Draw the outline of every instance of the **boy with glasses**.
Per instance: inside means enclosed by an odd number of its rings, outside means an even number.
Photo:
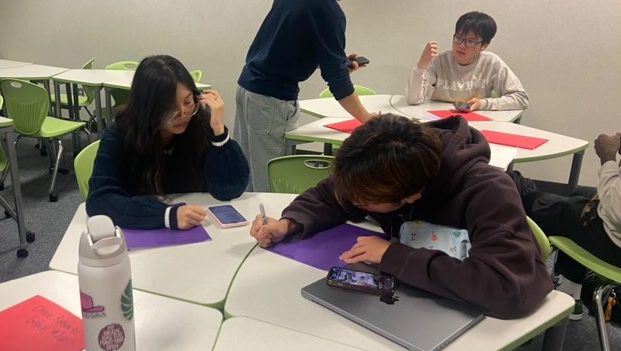
[[[495,34],[497,28],[494,19],[485,13],[473,11],[462,15],[457,21],[453,38],[452,50],[439,54],[437,42],[432,41],[427,43],[417,64],[412,70],[406,90],[406,96],[409,104],[419,104],[428,99],[451,102],[467,102],[470,110],[499,110],[526,109],[528,105],[528,96],[518,78],[498,55],[485,51]]]

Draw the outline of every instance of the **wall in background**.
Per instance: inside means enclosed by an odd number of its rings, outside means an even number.
[[[621,43],[616,34],[621,33],[621,1],[599,0],[585,4],[556,0],[537,1],[459,0],[342,0],[341,4],[348,18],[348,52],[356,52],[370,58],[371,65],[354,74],[354,81],[384,93],[403,94],[406,80],[425,43],[430,40],[438,41],[441,49],[450,49],[455,20],[469,10],[481,10],[493,16],[498,24],[498,32],[488,49],[500,55],[517,74],[530,95],[531,105],[523,119],[523,124],[592,141],[601,132],[621,130],[619,119],[621,88]],[[96,57],[96,67],[101,68],[112,62],[129,59],[137,60],[149,54],[167,53],[177,57],[190,69],[203,69],[203,82],[210,83],[221,92],[227,104],[227,117],[231,126],[234,114],[234,91],[247,49],[271,4],[270,0],[210,0],[154,1],[124,0],[95,1],[49,0],[3,0],[0,6],[0,57],[66,67],[79,67],[91,57]],[[516,165],[529,176],[556,181],[566,181],[571,159],[565,158]],[[590,146],[584,159],[581,184],[596,184],[597,158]],[[325,86],[318,73],[301,85],[301,98],[315,97]]]

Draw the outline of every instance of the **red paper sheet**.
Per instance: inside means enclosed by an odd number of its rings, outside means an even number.
[[[479,131],[483,134],[489,143],[516,147],[530,150],[534,149],[547,142],[548,139],[533,137],[501,132],[485,130]]]
[[[468,121],[491,121],[492,119],[488,117],[478,114],[474,112],[460,112],[453,110],[432,110],[434,111],[427,111],[443,119],[456,115],[460,115]]]
[[[361,125],[361,122],[355,119],[352,119],[341,122],[339,122],[325,125],[325,128],[326,127],[339,131],[347,133],[352,133],[354,129]]]
[[[34,351],[75,351],[83,350],[85,347],[82,320],[60,306],[41,296],[37,295],[0,312],[0,349],[5,350]]]

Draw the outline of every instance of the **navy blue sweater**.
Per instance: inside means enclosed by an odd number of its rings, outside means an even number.
[[[145,229],[165,228],[165,212],[167,207],[172,206],[163,202],[154,195],[138,194],[137,187],[141,178],[136,174],[131,174],[126,166],[132,161],[124,148],[124,136],[118,128],[115,126],[107,129],[102,137],[94,165],[93,173],[89,183],[89,195],[86,202],[86,209],[89,216],[104,214],[109,216],[116,225],[126,228]],[[225,201],[240,196],[247,186],[249,175],[249,167],[246,159],[237,142],[231,139],[223,145],[218,147],[208,144],[203,156],[204,162],[203,176],[205,180],[199,185],[192,181],[192,173],[188,168],[185,155],[177,155],[173,149],[166,167],[163,171],[163,189],[167,193],[209,192],[214,198]],[[178,229],[176,216],[179,205],[174,205],[171,209],[169,215],[171,229]],[[226,134],[215,138],[225,140]]]
[[[323,77],[337,101],[350,95],[355,91],[350,79],[345,50],[345,15],[336,0],[274,0],[273,6],[261,26],[248,52],[245,65],[238,81],[239,85],[252,92],[284,100],[297,100],[299,91],[298,83],[309,78],[319,65]]]

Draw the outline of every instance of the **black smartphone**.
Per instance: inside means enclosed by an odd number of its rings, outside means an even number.
[[[354,62],[355,60],[357,62],[359,66],[364,65],[366,65],[370,63],[369,59],[363,56],[358,56],[354,58]],[[350,60],[348,64],[348,67],[353,67],[351,60]]]
[[[327,277],[327,285],[350,289],[377,295],[389,295],[394,294],[395,288],[395,278],[389,275],[372,273],[360,271],[339,267],[332,267],[329,271]]]
[[[453,104],[454,106],[456,111],[461,112],[469,112],[470,110],[470,105],[466,102],[457,101]]]

